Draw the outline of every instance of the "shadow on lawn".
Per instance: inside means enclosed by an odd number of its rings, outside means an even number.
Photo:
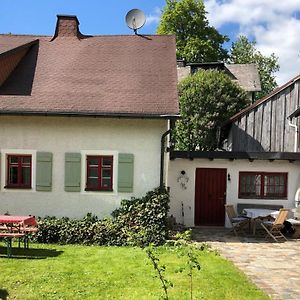
[[[31,248],[27,249],[21,248],[13,248],[12,251],[12,258],[15,259],[45,259],[49,257],[56,257],[62,254],[64,252],[53,249],[37,249]],[[8,258],[7,255],[7,248],[5,247],[0,247],[0,257],[3,258]]]
[[[7,290],[4,290],[0,289],[0,300],[4,300],[8,299],[9,293],[8,294]]]

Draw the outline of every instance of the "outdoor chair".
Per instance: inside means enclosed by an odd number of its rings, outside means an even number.
[[[287,241],[285,240],[287,240],[285,236],[283,235],[281,231],[284,226],[284,222],[288,216],[289,210],[290,209],[286,209],[282,208],[283,209],[280,209],[279,213],[275,221],[261,221],[261,223],[260,223],[262,227],[267,233],[265,237],[267,239],[272,239],[277,242],[281,240]]]
[[[232,230],[236,236],[238,236],[240,232],[241,233],[245,234],[245,230],[244,230],[247,226],[249,230],[250,219],[246,217],[237,215],[233,205],[231,205],[225,204],[225,208],[226,212],[231,224],[232,228]]]

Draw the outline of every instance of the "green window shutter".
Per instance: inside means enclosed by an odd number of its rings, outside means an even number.
[[[36,190],[39,191],[51,191],[52,187],[52,153],[46,152],[37,152],[36,159]]]
[[[121,192],[129,192],[127,193],[133,192],[133,188],[134,158],[133,154],[124,154],[120,153],[118,157],[118,191]]]
[[[82,189],[80,189],[81,185],[81,154],[79,153],[65,153],[65,191],[70,192],[78,192]]]

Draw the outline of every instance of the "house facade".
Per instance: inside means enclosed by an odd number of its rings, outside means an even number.
[[[223,127],[228,133],[228,138],[224,142],[223,151],[207,152],[186,152],[174,151],[170,153],[170,160],[168,178],[168,184],[171,196],[171,212],[179,222],[189,226],[206,225],[224,226],[229,224],[225,217],[224,204],[233,204],[237,210],[241,205],[258,205],[272,207],[280,207],[294,208],[299,203],[300,172],[299,131],[299,89],[300,77],[298,76],[293,79],[267,96],[261,99],[232,117]]]
[[[0,213],[21,214],[29,214],[37,216],[81,217],[90,211],[102,218],[108,216],[119,205],[121,200],[141,196],[159,185],[165,173],[164,162],[161,158],[161,140],[163,135],[169,128],[169,123],[178,116],[177,84],[175,42],[174,36],[91,36],[80,34],[79,23],[75,16],[58,16],[54,37],[40,36],[0,35]]]

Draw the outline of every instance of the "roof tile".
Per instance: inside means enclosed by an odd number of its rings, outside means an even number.
[[[0,35],[0,53],[39,38],[39,44],[32,47],[9,78],[0,88],[0,113],[25,112],[66,113],[112,114],[145,115],[178,115],[178,106],[175,43],[175,38],[171,36],[141,36],[137,35],[121,36],[97,36],[81,38],[73,37],[60,37],[53,40],[49,37],[41,36],[28,36]],[[30,93],[22,93],[21,85],[26,91],[30,89]]]

